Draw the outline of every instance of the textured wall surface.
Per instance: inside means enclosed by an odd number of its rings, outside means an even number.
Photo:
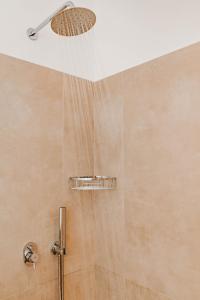
[[[90,100],[93,98],[86,95],[93,92],[88,82],[68,77],[54,71],[4,56],[0,55],[0,204],[0,234],[1,238],[0,273],[0,300],[7,300],[32,299],[37,300],[48,299],[57,300],[57,258],[52,256],[49,251],[51,242],[58,239],[58,208],[63,205],[68,207],[68,228],[67,232],[68,254],[66,258],[65,281],[67,295],[71,299],[94,299],[94,260],[93,241],[91,233],[92,209],[91,195],[72,193],[68,188],[67,178],[71,175],[90,173],[94,162],[88,158],[91,156],[93,135],[92,133],[93,123],[90,110]],[[38,243],[40,259],[35,271],[23,264],[22,251],[25,244],[30,241]]]
[[[198,44],[111,77],[96,84],[96,93],[94,114],[95,142],[95,154],[94,163],[95,173],[114,175],[118,177],[118,190],[110,193],[106,192],[96,194],[94,203],[96,230],[96,288],[98,300],[109,299],[121,300],[126,299],[142,300],[161,299],[181,300],[200,299],[200,259],[199,255],[200,247],[199,235],[200,225],[200,186],[199,182],[200,166],[200,87],[199,83],[200,73],[200,44]]]
[[[5,300],[42,299],[57,300],[57,259],[49,253],[49,244],[58,238],[58,207],[67,205],[67,234],[68,254],[65,259],[65,276],[66,298],[73,300],[181,300],[200,299],[200,263],[199,254],[200,204],[199,200],[200,194],[199,176],[200,172],[200,144],[199,140],[200,122],[200,84],[200,45],[198,44],[95,83],[62,74],[1,55],[0,60],[0,231],[1,238],[0,275],[0,299]],[[90,174],[118,176],[118,187],[116,191],[76,192],[69,189],[67,180],[69,176],[86,175]],[[39,245],[40,260],[35,271],[25,266],[22,259],[22,251],[24,244],[29,241],[34,241]]]

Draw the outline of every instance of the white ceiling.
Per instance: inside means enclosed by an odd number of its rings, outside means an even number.
[[[121,1],[117,0],[73,0],[77,6],[82,6],[93,9],[97,16],[97,23],[94,29],[89,32],[77,37],[60,37],[51,32],[49,25],[41,32],[38,41],[30,41],[26,36],[26,29],[31,26],[36,26],[44,19],[66,1],[64,0],[37,0],[33,1],[27,0],[0,0],[0,53],[9,55],[80,77],[95,81],[168,53],[199,41],[200,39],[200,0],[125,0]]]

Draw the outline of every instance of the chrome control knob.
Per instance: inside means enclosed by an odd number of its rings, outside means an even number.
[[[35,264],[38,262],[39,258],[37,246],[35,243],[31,242],[30,242],[26,244],[23,250],[23,253],[24,263],[28,265],[33,265],[31,266],[35,267]]]

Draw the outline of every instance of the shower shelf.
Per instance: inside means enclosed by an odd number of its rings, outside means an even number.
[[[70,185],[71,189],[76,190],[112,190],[116,188],[117,181],[116,177],[100,176],[82,176],[80,177],[70,177],[69,180]]]

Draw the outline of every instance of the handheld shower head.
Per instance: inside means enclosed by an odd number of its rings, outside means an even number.
[[[89,30],[93,27],[96,22],[96,17],[95,13],[88,9],[80,7],[75,7],[74,2],[68,1],[61,7],[57,10],[41,23],[38,27],[34,28],[28,28],[27,33],[28,37],[32,40],[36,40],[38,37],[38,32],[46,26],[51,21],[51,27],[53,31],[57,34],[64,36],[74,36],[79,35]]]

